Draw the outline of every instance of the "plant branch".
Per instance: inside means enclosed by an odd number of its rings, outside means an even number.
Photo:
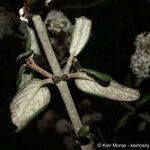
[[[64,70],[64,74],[68,74],[72,65],[74,60],[74,56],[70,55],[70,57],[69,57],[65,67]]]
[[[89,9],[96,6],[108,1],[109,0],[97,0],[97,1],[84,5],[73,5],[63,6],[59,8],[61,9]]]
[[[135,113],[135,108],[131,105],[126,102],[119,102],[124,106],[130,111],[134,113]]]
[[[146,121],[150,123],[150,116],[146,113],[147,114],[140,113],[138,114],[137,115],[137,116]]]
[[[38,15],[34,15],[32,18],[33,22],[43,48],[49,63],[54,74],[54,75],[59,76],[62,74],[62,71],[57,60],[54,52],[50,43],[45,26],[40,16]],[[76,135],[82,126],[82,124],[81,122],[78,114],[74,103],[69,89],[66,81],[62,81],[56,84],[59,90],[66,107],[67,110],[72,123],[76,133]],[[82,150],[91,150],[91,145],[86,145],[88,146],[82,146]]]
[[[51,68],[53,73],[55,74],[53,75],[60,76],[62,73],[61,69],[57,60],[54,52],[50,43],[49,38],[47,34],[47,31],[45,25],[42,20],[40,16],[38,15],[34,15],[32,18],[34,25],[38,35],[43,48],[46,56]]]
[[[133,115],[135,115],[136,109],[137,108],[135,108],[126,102],[122,102],[121,104],[122,104],[131,112],[132,112]],[[148,122],[150,122],[150,116],[148,114],[138,113],[137,116],[142,119]]]
[[[29,57],[30,58],[26,59],[26,66],[30,68],[44,76],[48,78],[52,78],[54,76],[48,72],[37,65],[34,61],[32,57],[33,56]]]

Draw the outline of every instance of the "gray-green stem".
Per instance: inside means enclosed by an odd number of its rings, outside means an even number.
[[[75,57],[71,55],[69,56],[71,57],[69,57],[64,70],[64,74],[68,74],[73,63]]]
[[[38,35],[43,48],[46,55],[46,56],[51,68],[54,75],[58,76],[62,75],[62,71],[56,58],[55,54],[53,50],[47,34],[47,31],[43,22],[40,16],[38,15],[34,15],[32,18],[34,25]],[[75,106],[69,89],[66,81],[62,81],[55,85],[57,86],[59,90],[66,107],[67,110],[72,123],[76,133],[76,135],[82,126],[82,124],[81,122]],[[82,146],[82,150],[91,150],[91,144],[84,146]]]

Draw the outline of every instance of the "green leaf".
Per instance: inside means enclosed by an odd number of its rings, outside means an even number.
[[[35,32],[33,29],[28,26],[27,29],[27,40],[26,51],[30,51],[33,50],[33,52],[39,55],[41,54],[41,53],[38,43]]]
[[[38,43],[34,30],[28,26],[26,32],[27,37],[26,48],[26,52],[25,52],[21,54],[17,57],[17,60],[24,59],[28,58],[28,57],[34,53],[40,55],[41,53]],[[33,79],[33,73],[26,73],[26,69],[24,65],[23,64],[20,68],[18,75],[18,77],[16,82],[17,86],[17,90],[18,89],[27,82],[32,79]]]
[[[18,77],[16,83],[18,91],[24,84],[25,84],[32,79],[33,79],[33,74],[31,73],[26,73],[26,69],[25,65],[21,65],[20,69],[19,70]]]
[[[82,91],[89,94],[98,96],[114,100],[123,101],[132,101],[137,100],[140,96],[140,94],[138,90],[127,87],[122,85],[118,83],[114,80],[111,80],[111,81],[108,87],[101,86],[100,84],[93,80],[92,82],[92,80],[82,79],[75,79],[75,83],[78,88]],[[89,77],[88,74],[87,77]]]
[[[11,117],[12,122],[17,126],[17,131],[19,131],[23,129],[31,120],[33,118],[42,110],[47,106],[50,100],[50,93],[48,88],[46,87],[42,87],[46,84],[41,80],[37,79],[33,79],[20,88],[16,95],[14,97],[10,105]]]
[[[112,79],[109,75],[102,73],[99,72],[94,70],[82,68],[82,69],[79,70],[79,72],[83,72],[87,74],[87,75],[91,77],[97,82],[101,85],[103,86],[107,86],[105,87],[109,86],[110,83]]]
[[[91,20],[88,19],[82,16],[83,17],[77,18],[76,19],[73,32],[72,38],[69,51],[70,53],[70,55],[77,56],[82,50],[86,44],[89,38],[91,30]]]
[[[77,134],[79,138],[80,137],[85,138],[89,136],[90,134],[90,127],[87,125],[83,126],[82,126],[80,130],[79,130]]]

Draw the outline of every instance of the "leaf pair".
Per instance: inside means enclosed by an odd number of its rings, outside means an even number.
[[[50,99],[50,93],[48,88],[46,87],[42,87],[46,84],[44,80],[36,79],[32,79],[32,76],[28,76],[25,72],[25,68],[23,66],[19,74],[20,75],[18,81],[19,90],[13,99],[10,106],[12,122],[18,127],[17,131],[18,131],[24,128],[30,120],[42,110],[49,103]],[[88,69],[82,69],[77,72],[79,74],[81,78],[75,79],[75,82],[78,88],[82,91],[86,93],[103,97],[110,99],[124,101],[132,101],[138,99],[140,95],[138,90],[135,90],[121,85],[115,81],[108,75],[92,70]],[[84,47],[89,37],[91,29],[91,21],[84,17],[81,17],[77,19],[75,24],[71,43],[69,53],[73,56],[77,56],[81,51]],[[29,49],[34,51],[34,53],[40,54],[40,52],[34,31],[32,29],[28,28],[27,53]],[[81,77],[84,74],[85,79]]]
[[[124,86],[118,83],[114,80],[112,80],[110,76],[93,70],[87,69],[82,69],[80,70],[79,70],[78,74],[86,74],[87,78],[86,79],[82,78],[78,79],[75,79],[75,82],[78,88],[82,91],[86,93],[103,97],[110,99],[124,101],[131,101],[136,100],[139,98],[140,94],[138,90],[132,89]],[[73,33],[69,51],[71,56],[72,56],[76,57],[82,50],[86,44],[89,38],[91,31],[91,24],[92,26],[91,20],[88,19],[84,17],[79,17],[81,18],[77,18],[75,23]],[[88,77],[92,78],[92,80],[88,80]]]

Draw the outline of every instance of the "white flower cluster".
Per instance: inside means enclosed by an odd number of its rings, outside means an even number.
[[[59,34],[61,32],[66,32],[64,33],[69,32],[70,32],[71,28],[72,30],[72,25],[69,19],[60,11],[53,10],[49,12],[45,20],[45,24],[47,25],[49,31],[55,34]]]
[[[135,46],[136,46],[136,50],[134,54],[132,55],[131,60],[130,68],[131,68],[133,73],[138,77],[136,78],[146,78],[150,77],[150,33],[142,33],[136,37]]]

